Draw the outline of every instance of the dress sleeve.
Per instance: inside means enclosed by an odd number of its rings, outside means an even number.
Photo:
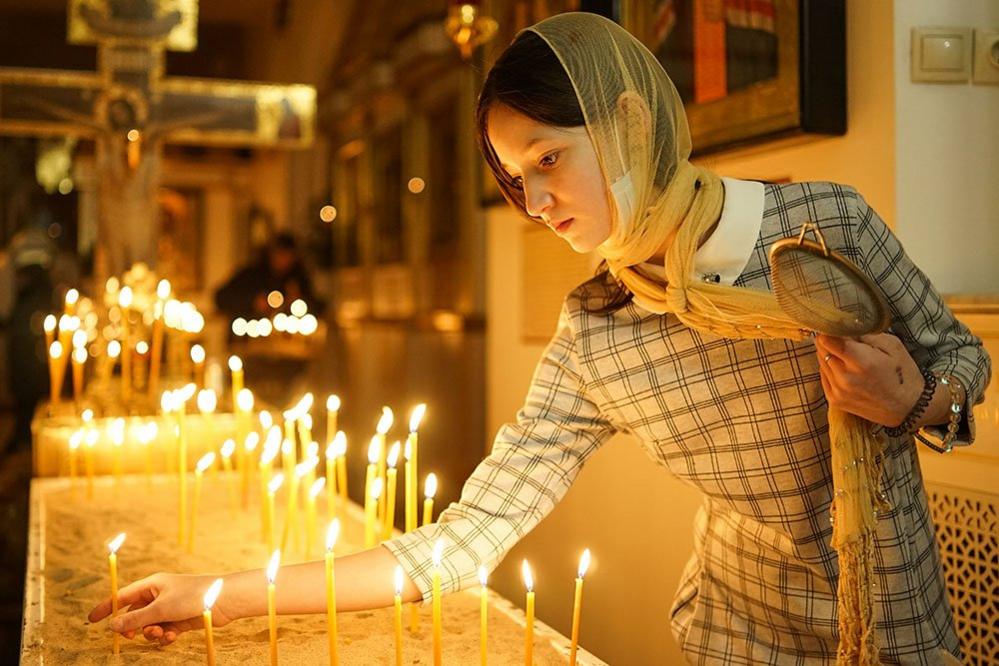
[[[563,497],[585,462],[614,432],[613,426],[602,417],[597,406],[588,396],[575,351],[567,311],[564,306],[557,331],[548,345],[535,371],[526,400],[514,422],[502,426],[496,435],[491,453],[477,467],[464,485],[459,500],[441,513],[436,523],[424,526],[385,543],[428,602],[431,597],[433,544],[442,538],[445,546],[441,574],[442,592],[453,592],[476,582],[478,567],[483,564],[491,571],[512,547],[545,517]]]
[[[954,445],[970,445],[975,439],[975,426],[972,406],[982,402],[991,376],[991,360],[980,339],[956,318],[924,273],[908,258],[898,238],[858,193],[853,227],[864,269],[881,291],[889,304],[892,332],[900,338],[918,365],[939,373],[952,375],[961,381],[967,393],[961,421]],[[930,431],[942,438],[945,428],[930,427]]]

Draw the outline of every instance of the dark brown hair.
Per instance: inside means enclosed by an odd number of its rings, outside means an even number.
[[[579,127],[585,125],[585,119],[570,79],[556,55],[542,38],[532,31],[524,31],[507,47],[487,74],[478,98],[476,113],[477,140],[481,151],[505,199],[524,217],[535,222],[540,220],[529,215],[526,209],[523,191],[504,169],[488,137],[488,114],[494,104],[502,104],[538,122],[555,127]],[[632,294],[613,278],[617,292],[594,312],[609,314],[621,308],[632,300]],[[605,261],[597,269],[598,274],[609,272]]]

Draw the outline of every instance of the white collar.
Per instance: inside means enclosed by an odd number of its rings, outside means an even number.
[[[718,275],[718,283],[731,286],[744,270],[751,257],[757,242],[763,218],[765,195],[765,187],[763,183],[722,177],[725,194],[723,207],[718,225],[713,233],[694,255],[693,278],[697,280],[707,279],[714,275]],[[664,278],[664,269],[660,264],[644,263],[639,267],[654,276]]]

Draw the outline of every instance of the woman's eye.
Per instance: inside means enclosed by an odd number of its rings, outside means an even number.
[[[523,180],[521,176],[517,176],[512,178],[512,185],[517,189],[523,189]]]
[[[558,152],[554,152],[548,154],[544,156],[539,160],[539,164],[544,167],[549,167],[553,166],[557,162],[558,156]]]

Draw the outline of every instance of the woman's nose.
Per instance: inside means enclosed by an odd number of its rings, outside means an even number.
[[[528,189],[526,182],[524,188],[525,206],[525,210],[531,217],[544,218],[544,213],[553,207],[554,199],[550,192],[545,187],[537,186]]]

